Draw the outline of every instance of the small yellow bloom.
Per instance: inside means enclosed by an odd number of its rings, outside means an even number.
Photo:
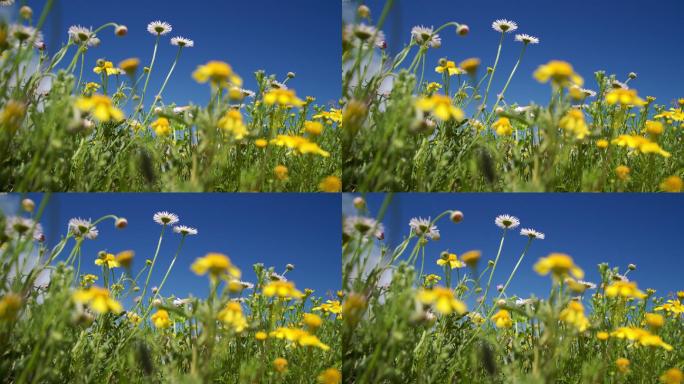
[[[568,87],[572,85],[583,86],[583,81],[582,77],[575,73],[572,65],[564,61],[552,60],[546,64],[538,67],[533,76],[538,82],[545,83],[550,80],[555,86],[564,87]]]
[[[622,339],[626,339],[635,342],[639,345],[644,346],[649,346],[660,347],[670,352],[674,348],[669,344],[665,343],[660,336],[654,335],[644,329],[633,327],[620,327],[611,333],[611,337]]]
[[[512,125],[509,119],[505,117],[500,117],[497,121],[492,124],[492,128],[495,130],[497,135],[502,136],[508,136],[512,134],[513,130],[513,129]]]
[[[241,278],[241,273],[239,269],[232,264],[230,259],[226,255],[218,253],[209,253],[203,257],[196,259],[191,268],[194,273],[198,275],[203,275],[208,273],[212,279],[221,278],[226,280],[237,279]]]
[[[684,306],[680,301],[674,300],[668,300],[663,304],[659,306],[654,308],[655,311],[663,311],[663,310],[669,313],[674,315],[678,315],[684,313]]]
[[[122,111],[113,105],[112,101],[109,97],[102,95],[96,94],[89,97],[80,97],[75,101],[75,106],[82,111],[91,113],[95,118],[102,122],[107,122],[111,120],[115,121],[119,121],[123,119],[124,115]]]
[[[81,282],[82,286],[87,286],[91,285],[96,281],[98,280],[98,276],[97,276],[93,274],[85,274],[84,276],[83,274],[82,280]]]
[[[327,300],[326,302],[321,304],[318,306],[312,308],[312,311],[321,311],[325,313],[341,314],[342,312],[342,306],[339,300]]]
[[[139,66],[140,62],[141,61],[137,58],[127,58],[129,59],[122,60],[118,65],[118,67],[122,69],[125,73],[130,75],[135,74]]]
[[[126,268],[130,267],[132,263],[134,255],[134,252],[131,250],[127,250],[121,252],[116,255],[115,260],[121,265]]]
[[[308,327],[315,330],[321,326],[323,321],[322,320],[318,315],[310,313],[304,313],[303,316],[303,323]]]
[[[455,312],[461,315],[465,313],[467,309],[466,304],[455,298],[454,293],[451,289],[439,286],[437,286],[430,289],[420,289],[417,296],[418,300],[424,304],[433,306],[432,307],[437,311],[443,314],[449,314]]]
[[[8,293],[0,299],[0,320],[12,320],[16,317],[18,313],[21,308],[22,302],[22,297],[14,293]]]
[[[653,142],[647,138],[639,135],[632,135],[622,134],[612,140],[612,143],[621,146],[626,146],[631,149],[635,149],[639,150],[642,154],[654,153],[658,154],[666,158],[670,158],[671,154],[660,147],[657,143]]]
[[[209,61],[207,64],[198,66],[192,76],[197,82],[202,83],[210,82],[212,86],[216,87],[225,88],[231,85],[239,87],[242,86],[242,80],[238,75],[234,73],[231,66],[225,62],[217,61]]]
[[[646,313],[644,316],[644,323],[650,327],[654,329],[658,329],[663,327],[664,325],[665,320],[663,316],[659,314],[651,313]]]
[[[426,92],[429,93],[433,93],[437,91],[442,88],[442,85],[438,83],[434,82],[431,82],[427,84],[426,88]]]
[[[441,258],[436,261],[437,265],[442,266],[446,265],[448,264],[451,269],[461,268],[465,266],[465,263],[459,260],[458,259],[456,254],[450,253],[444,253]]]
[[[638,97],[636,89],[629,89],[617,88],[611,90],[606,94],[605,99],[607,103],[611,105],[618,104],[625,106],[640,106],[644,104],[644,100]]]
[[[287,370],[288,362],[285,358],[279,357],[273,361],[273,366],[276,371],[280,373],[282,373],[286,371]]]
[[[123,309],[122,305],[117,301],[111,298],[108,290],[104,288],[94,286],[84,289],[79,289],[74,292],[73,296],[73,300],[77,303],[86,305],[98,313],[103,314],[110,312],[116,313],[120,313]]]
[[[97,83],[93,82],[88,82],[87,84],[86,82],[84,89],[84,93],[91,93],[98,90],[100,87],[101,86]]]
[[[541,275],[553,274],[554,278],[561,280],[570,274],[578,279],[584,278],[584,273],[581,268],[575,265],[573,260],[569,255],[560,253],[551,253],[546,257],[540,258],[534,266],[534,270]]]
[[[464,120],[464,112],[459,108],[455,107],[449,97],[440,94],[436,94],[428,97],[422,96],[416,100],[416,107],[420,110],[426,112],[431,112],[434,116],[443,121],[447,121],[453,118],[458,121]]]
[[[513,324],[511,315],[509,311],[501,308],[498,312],[491,317],[491,320],[494,321],[497,328],[510,328]]]
[[[310,121],[305,121],[304,124],[304,131],[314,136],[318,136],[322,134],[323,130],[323,126],[320,122]]]
[[[322,372],[317,378],[319,384],[340,384],[342,380],[342,374],[338,369],[334,368],[329,368]]]
[[[171,130],[170,123],[168,119],[164,117],[159,117],[157,120],[151,123],[151,127],[155,132],[158,136],[166,136],[170,134]]]
[[[609,145],[609,144],[608,140],[604,139],[600,139],[596,141],[596,144],[598,148],[603,149],[607,148]]]
[[[255,140],[255,146],[259,148],[264,148],[268,145],[268,141],[262,138],[260,138]]]
[[[247,129],[243,121],[243,117],[239,110],[231,109],[225,113],[224,116],[219,119],[218,123],[218,127],[222,129],[226,132],[231,133],[236,140],[240,140],[245,137],[248,133]]]
[[[441,277],[435,274],[429,274],[424,277],[424,279],[426,284],[428,285],[432,285],[438,283],[441,279]]]
[[[319,155],[323,157],[329,157],[330,153],[326,151],[321,148],[315,143],[306,138],[301,136],[287,135],[278,135],[273,139],[271,140],[271,144],[278,146],[284,146],[288,148],[296,150],[299,154],[315,154]]]
[[[573,109],[568,110],[566,114],[560,119],[559,123],[559,127],[573,134],[576,139],[584,139],[590,133],[587,125],[582,111],[578,109],[573,108]]]
[[[681,384],[684,379],[684,375],[680,369],[676,368],[671,368],[662,374],[659,379],[660,379],[661,383],[666,384]]]
[[[282,180],[284,180],[288,178],[288,169],[286,166],[282,165],[277,165],[274,169],[274,173],[277,179]]]
[[[340,109],[331,108],[330,111],[321,111],[320,113],[316,114],[311,118],[315,119],[321,119],[326,121],[329,123],[342,123],[342,110]]]
[[[637,284],[634,282],[621,281],[617,281],[612,283],[607,287],[605,289],[605,293],[606,297],[612,297],[635,298],[642,299],[646,297],[644,293],[637,288]]]
[[[601,341],[605,341],[608,340],[609,336],[609,333],[607,332],[601,331],[596,334],[597,339]]]
[[[126,317],[127,315],[127,318],[132,325],[136,326],[141,323],[142,319],[139,315],[134,312],[127,312]]]
[[[620,165],[616,167],[615,172],[619,179],[624,181],[628,179],[629,177],[630,172],[630,168],[624,165]]]
[[[235,301],[229,301],[226,305],[218,314],[218,319],[226,325],[233,329],[237,333],[239,333],[246,329],[248,324],[246,319],[243,313],[241,305]]]
[[[13,100],[9,100],[4,107],[0,113],[0,127],[5,128],[10,132],[13,133],[19,128],[24,118],[26,111],[26,107],[23,103]]]
[[[170,327],[172,323],[169,316],[168,311],[161,309],[154,313],[150,318],[156,328],[163,329]]]
[[[305,104],[303,101],[297,97],[294,91],[289,89],[282,89],[278,88],[276,89],[271,89],[264,95],[263,100],[265,104],[269,105],[273,105],[277,104],[281,106],[292,106],[299,107]]]
[[[120,267],[120,264],[116,259],[115,255],[108,253],[103,252],[99,256],[95,261],[95,264],[99,266],[106,266],[106,267],[111,269]]]
[[[113,63],[109,61],[105,61],[100,65],[96,66],[93,68],[93,72],[97,74],[106,73],[107,76],[116,75],[121,74],[121,73],[120,69],[114,67]]]
[[[478,58],[470,58],[463,60],[459,65],[461,69],[470,74],[474,74],[477,70],[481,63],[480,59]]]
[[[259,331],[255,333],[255,339],[259,341],[263,341],[267,339],[268,335],[267,333],[262,331]]]
[[[672,193],[681,192],[684,184],[684,181],[678,176],[674,175],[665,179],[660,185],[660,189],[665,192],[670,192]]]
[[[341,191],[342,187],[342,182],[340,178],[336,176],[331,175],[323,179],[319,184],[319,190],[323,192],[333,193]]]
[[[624,358],[618,358],[616,361],[616,366],[619,372],[624,374],[625,373],[629,372],[629,368],[630,362],[628,359]]]
[[[579,332],[583,332],[589,327],[589,322],[584,313],[584,308],[582,304],[578,301],[573,300],[569,302],[567,307],[560,312],[559,317],[560,320],[568,324],[573,325]]]
[[[436,72],[441,74],[445,72],[447,72],[449,76],[459,75],[465,73],[465,71],[460,68],[457,67],[454,61],[446,61],[444,65],[440,65],[435,68]]]
[[[300,298],[303,296],[302,292],[296,289],[294,283],[290,281],[282,281],[278,280],[276,281],[272,281],[268,283],[264,286],[263,291],[264,296],[268,297],[272,297],[276,296],[280,298]]]
[[[481,251],[477,250],[473,250],[463,253],[461,257],[461,258],[464,263],[470,267],[472,267],[476,266],[479,261],[481,257]]]
[[[664,131],[664,127],[662,123],[658,121],[653,121],[649,120],[645,122],[645,129],[646,133],[651,134],[649,135],[657,136],[661,135]]]

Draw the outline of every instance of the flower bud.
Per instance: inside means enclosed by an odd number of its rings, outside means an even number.
[[[293,72],[288,72],[287,74],[287,78],[291,79],[294,78],[295,78],[296,74]]]
[[[25,5],[20,8],[19,13],[22,18],[26,20],[28,20],[32,17],[33,13],[32,9],[28,6]]]
[[[22,208],[27,212],[31,212],[35,209],[35,205],[34,201],[28,198],[24,199],[23,199],[21,203]]]
[[[362,18],[366,19],[370,17],[370,8],[365,5],[360,5],[357,9],[357,15],[361,18]]]
[[[632,80],[637,78],[637,74],[635,72],[631,72],[628,74],[628,78]]]
[[[289,271],[291,271],[295,269],[295,266],[292,264],[288,263],[286,266],[286,270]]]
[[[353,204],[356,209],[362,209],[366,207],[366,201],[361,197],[357,197],[353,199]]]
[[[115,221],[115,227],[118,229],[122,229],[127,227],[128,223],[126,218],[120,217]]]
[[[461,211],[455,210],[457,211],[452,211],[451,215],[450,213],[450,218],[452,222],[456,223],[460,223],[463,219],[463,214]]]
[[[501,299],[499,300],[498,300],[496,304],[497,304],[498,307],[504,307],[506,305],[506,301],[502,299]]]
[[[152,306],[156,308],[160,307],[162,305],[162,301],[160,299],[156,299],[152,301]]]
[[[121,37],[127,35],[128,31],[127,27],[124,25],[118,25],[115,29],[115,35]]]
[[[155,287],[152,287],[151,291],[154,295],[155,294],[158,292],[158,287],[154,286]]]
[[[628,267],[629,270],[632,271],[636,270],[636,268],[637,268],[635,264],[629,264]]]
[[[469,34],[469,28],[467,25],[463,24],[462,24],[458,26],[456,30],[457,34],[461,36],[465,36]]]

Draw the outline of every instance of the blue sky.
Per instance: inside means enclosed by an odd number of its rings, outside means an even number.
[[[640,95],[656,96],[658,102],[667,104],[679,97],[684,97],[684,71],[681,70],[684,54],[678,47],[684,46],[684,36],[681,32],[681,17],[684,12],[684,2],[680,0],[665,0],[647,3],[635,0],[601,1],[578,0],[571,2],[540,0],[512,1],[508,0],[468,1],[438,0],[421,1],[415,0],[397,0],[384,29],[388,37],[389,52],[396,53],[408,43],[413,25],[440,26],[449,20],[469,24],[471,34],[463,38],[455,35],[453,27],[441,32],[443,47],[429,51],[426,69],[430,80],[440,79],[433,71],[439,58],[446,57],[457,62],[469,57],[480,57],[487,66],[493,65],[500,34],[491,29],[491,24],[495,19],[505,18],[517,22],[519,27],[515,33],[526,33],[540,38],[542,43],[528,48],[522,63],[507,92],[507,99],[524,105],[533,101],[547,103],[549,95],[548,85],[538,84],[531,76],[538,65],[553,59],[569,61],[585,79],[587,88],[596,89],[593,73],[598,70],[617,74],[619,80],[624,81],[631,70],[639,75],[630,85],[638,90]],[[514,34],[507,35],[493,85],[494,95],[500,91],[520,52],[521,44],[513,41]],[[375,21],[379,17],[385,0],[370,0],[365,2],[371,8]]]
[[[241,1],[209,1],[191,2],[178,0],[156,1],[118,0],[114,3],[100,4],[87,0],[65,0],[56,2],[44,31],[50,52],[55,52],[67,39],[67,30],[70,25],[77,24],[96,28],[111,21],[129,26],[129,35],[122,38],[115,37],[111,28],[101,33],[102,45],[89,51],[86,57],[87,68],[91,70],[96,60],[103,57],[116,63],[127,57],[139,57],[144,64],[150,60],[155,38],[146,31],[147,24],[154,20],[168,21],[173,27],[173,31],[161,39],[155,71],[148,90],[152,94],[157,92],[175,56],[177,48],[168,44],[171,37],[180,35],[194,40],[195,48],[185,49],[164,96],[167,101],[206,103],[210,87],[195,83],[190,76],[196,66],[211,60],[227,61],[244,79],[246,88],[255,89],[253,72],[260,68],[276,75],[281,82],[290,70],[298,76],[288,84],[301,96],[314,96],[321,105],[340,98],[340,46],[341,10],[337,1],[299,0],[295,3],[277,0]],[[27,0],[37,16],[46,0]],[[88,71],[92,81],[96,79],[92,71]],[[70,61],[72,55],[67,55],[66,62]]]
[[[523,297],[533,294],[546,297],[551,279],[536,274],[531,268],[538,259],[552,252],[568,253],[586,273],[585,280],[599,282],[596,264],[606,262],[625,271],[629,263],[637,264],[637,270],[627,275],[643,289],[655,288],[660,296],[683,289],[681,273],[684,262],[684,252],[681,247],[681,223],[684,216],[684,196],[677,194],[506,194],[489,193],[483,194],[412,193],[408,194],[395,194],[384,223],[386,230],[386,241],[390,244],[399,244],[408,233],[408,222],[413,216],[435,217],[446,209],[460,209],[464,214],[464,221],[456,225],[447,219],[440,222],[441,240],[428,244],[426,258],[427,273],[441,274],[441,269],[435,265],[441,251],[448,250],[459,255],[468,250],[477,249],[483,251],[482,260],[495,259],[502,231],[493,222],[498,214],[509,214],[520,218],[521,226],[507,235],[493,284],[504,284],[528,239],[519,235],[519,228],[530,227],[545,233],[546,240],[534,241],[508,291]],[[384,194],[370,194],[366,196],[371,213],[376,214],[384,199]],[[349,203],[352,195],[348,194],[343,198],[345,209],[349,212]]]
[[[93,264],[99,250],[106,250],[113,253],[128,249],[136,251],[134,270],[139,270],[144,260],[153,257],[161,227],[152,220],[154,212],[166,210],[179,215],[181,224],[197,228],[200,234],[188,237],[164,290],[167,295],[172,294],[183,297],[190,293],[200,297],[206,295],[208,283],[206,276],[197,276],[190,271],[190,266],[195,259],[209,252],[220,252],[228,255],[243,272],[243,280],[255,282],[252,265],[260,261],[267,266],[275,266],[278,273],[283,273],[286,263],[292,263],[297,268],[285,275],[301,289],[312,288],[321,297],[340,289],[340,196],[332,194],[145,194],[103,193],[91,194],[68,193],[51,195],[42,223],[47,236],[48,245],[55,245],[65,233],[68,220],[73,217],[96,219],[109,213],[127,218],[129,226],[122,230],[115,229],[112,220],[97,225],[100,233],[97,239],[83,243],[83,269],[85,273],[99,273],[99,268]],[[159,283],[180,242],[180,235],[166,231],[152,279],[155,285]],[[17,206],[20,195],[0,195],[0,208],[6,211]],[[41,198],[40,194],[29,194],[38,204]]]

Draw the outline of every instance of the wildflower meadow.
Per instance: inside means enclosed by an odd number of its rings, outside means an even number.
[[[42,29],[55,0],[45,0],[43,8],[34,10],[27,5],[18,6],[16,21],[0,19],[0,188],[4,191],[315,191],[335,192],[341,189],[337,128],[341,121],[341,112],[333,106],[316,104],[315,97],[296,95],[296,73],[273,75],[260,70],[253,72],[258,89],[242,89],[243,80],[226,61],[216,60],[200,63],[192,73],[178,73],[174,71],[179,60],[192,60],[195,41],[171,34],[177,32],[169,22],[152,20],[148,26],[149,52],[130,52],[131,57],[107,57],[104,48],[114,39],[126,39],[129,27],[113,21],[94,28],[74,25],[63,31],[62,46],[47,46]],[[165,89],[179,76],[191,76],[211,97],[206,105],[179,105],[165,97]],[[170,67],[159,67],[158,47],[169,43],[177,49]],[[152,79],[164,79],[158,90],[150,86]],[[0,7],[20,5],[10,0],[0,2]],[[95,73],[97,81],[86,81],[87,75]]]
[[[523,33],[526,27],[508,19],[494,19],[490,26],[477,25],[478,34],[499,34],[498,46],[492,46],[493,62],[486,62],[465,52],[444,51],[442,58],[433,62],[427,59],[427,54],[442,47],[443,39],[469,39],[471,27],[460,21],[447,22],[436,27],[416,26],[403,39],[403,47],[388,47],[388,39],[383,31],[390,11],[398,2],[387,0],[383,9],[372,9],[362,4],[357,7],[354,19],[343,28],[343,124],[342,142],[345,191],[526,191],[681,192],[683,171],[682,132],[684,100],[657,100],[655,96],[639,94],[637,73],[612,74],[601,71],[578,74],[570,63],[560,58],[540,63],[532,73],[520,73],[519,67],[527,52],[536,48],[544,39]],[[511,80],[519,76],[528,77],[530,81],[549,85],[548,99],[522,104],[506,96]],[[500,62],[504,55],[518,55],[514,65],[503,67]],[[495,79],[506,79],[501,88],[495,87]],[[427,81],[429,74],[437,74],[438,81]]]
[[[564,244],[553,244],[559,251],[537,256],[535,250],[539,242],[549,242],[544,233],[529,227],[515,216],[504,214],[492,218],[488,228],[477,228],[478,232],[498,233],[497,253],[485,254],[480,250],[458,248],[465,239],[442,236],[440,230],[447,226],[469,226],[467,217],[478,213],[453,209],[437,212],[425,212],[428,218],[415,217],[401,226],[401,234],[394,233],[396,244],[387,242],[382,221],[391,204],[389,195],[375,213],[370,211],[363,197],[353,199],[354,211],[345,215],[343,227],[343,283],[344,287],[342,345],[344,383],[682,383],[684,358],[683,331],[684,291],[658,292],[640,287],[635,279],[639,273],[635,264],[613,265],[597,264],[599,282],[584,281],[586,265],[578,266],[572,256],[562,252]],[[522,298],[509,290],[512,281],[525,278],[527,267],[536,275],[548,278],[547,294]],[[498,284],[492,277],[500,270],[504,257],[515,254],[513,267],[503,274],[508,276]],[[510,250],[513,236],[521,236],[526,240],[521,248]],[[432,243],[445,244],[441,254],[425,250]],[[401,198],[410,200],[411,194]]]
[[[176,260],[193,256],[186,253],[187,243],[201,241],[203,229],[184,225],[177,214],[169,212],[150,212],[149,220],[159,225],[157,233],[129,234],[131,238],[142,236],[149,239],[149,255],[137,255],[123,243],[119,249],[90,254],[82,252],[84,244],[99,241],[102,227],[109,226],[125,232],[129,223],[126,218],[108,213],[94,220],[75,217],[60,225],[63,230],[58,242],[48,245],[41,220],[49,201],[47,194],[39,203],[27,198],[21,201],[21,210],[15,215],[0,215],[0,369],[1,382],[28,383],[102,382],[107,381],[141,383],[183,382],[194,383],[308,383],[334,384],[340,382],[339,332],[342,294],[329,297],[316,296],[312,289],[300,289],[288,277],[296,266],[289,264],[273,268],[257,262],[252,267],[257,281],[243,281],[242,267],[221,252],[210,252],[195,258],[188,271],[178,271]],[[174,281],[198,278],[206,283],[208,295],[180,297],[173,294]],[[169,242],[177,248],[172,257],[160,255],[160,247]],[[84,273],[86,264],[96,266],[97,273]],[[161,280],[153,279],[153,270],[165,271]]]

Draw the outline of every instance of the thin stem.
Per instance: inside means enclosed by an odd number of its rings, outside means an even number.
[[[502,32],[500,40],[497,51],[497,53],[494,64],[492,68],[492,71],[489,78],[487,87],[483,99],[482,106],[485,106],[487,101],[488,96],[491,85],[499,60],[502,47],[503,41],[505,34],[506,33]],[[480,115],[478,114],[484,109],[478,109],[476,117]]]
[[[533,238],[530,237],[522,253],[512,271],[503,288],[495,301],[497,301],[503,296],[505,292],[512,280],[525,255],[529,248],[532,242]],[[491,315],[495,307],[492,307],[487,316],[488,319]]]
[[[143,126],[146,125],[153,111],[156,104],[161,98],[163,92],[172,74],[179,59],[183,47],[180,45],[177,54],[167,75],[159,91],[155,97],[146,117],[143,122]]]
[[[501,100],[503,100],[504,95],[513,77],[516,72],[526,50],[527,44],[525,43],[522,49],[517,61],[514,66],[501,92],[497,97],[496,102],[491,111],[489,117],[488,115],[487,121],[489,121],[494,113],[495,109],[499,104]]]
[[[499,260],[504,242],[505,236],[507,231],[507,227],[503,231],[498,251],[493,265],[490,273],[487,285],[485,289],[484,295],[476,310],[477,311],[485,303],[494,273]]]
[[[156,250],[151,264],[148,273],[144,287],[142,293],[140,297],[140,301],[135,305],[142,307],[142,303],[145,297],[146,291],[156,262],[159,252],[162,241],[163,235],[167,224],[164,224],[161,231]]]
[[[142,93],[140,99],[140,101],[134,112],[135,115],[141,110],[149,81],[154,65],[156,58],[157,51],[160,38],[160,35],[157,35],[155,42],[153,53],[151,61],[144,85]]]

